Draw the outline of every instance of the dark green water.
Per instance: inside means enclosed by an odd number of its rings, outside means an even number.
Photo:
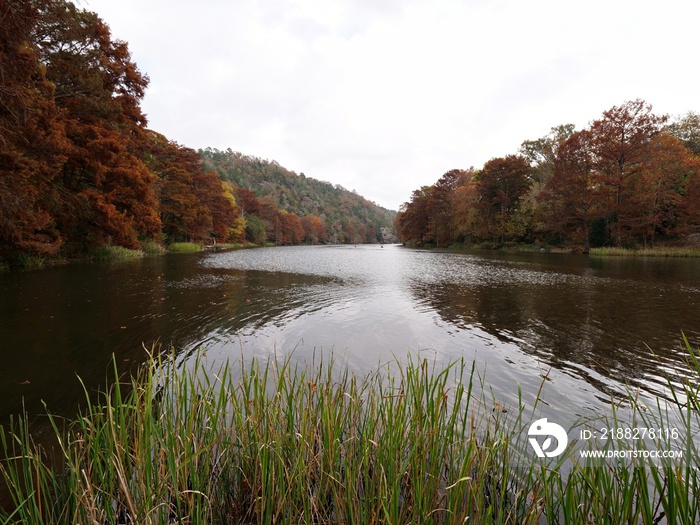
[[[680,331],[684,331],[696,349],[700,344],[700,260],[597,258],[562,254],[446,253],[412,250],[396,246],[363,246],[355,247],[289,247],[206,254],[161,256],[110,264],[87,264],[0,275],[0,424],[25,404],[31,415],[43,412],[42,399],[53,412],[71,415],[83,394],[78,375],[92,392],[109,378],[112,354],[122,372],[142,362],[152,344],[174,345],[182,353],[202,345],[213,359],[284,354],[293,350],[296,360],[330,352],[360,371],[411,352],[446,362],[460,357],[473,358],[498,397],[511,398],[520,384],[526,397],[535,395],[545,374],[550,374],[543,396],[553,413],[576,414],[599,408],[610,395],[620,395],[631,385],[649,396],[665,395],[665,375],[678,379],[687,373]]]

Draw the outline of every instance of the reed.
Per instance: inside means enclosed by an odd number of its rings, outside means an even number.
[[[180,365],[174,356],[151,357],[140,373],[124,384],[118,380],[96,400],[86,393],[86,406],[76,420],[65,423],[49,415],[54,435],[54,450],[37,445],[22,417],[8,429],[0,428],[1,472],[14,503],[0,512],[0,523],[89,524],[309,523],[319,524],[608,523],[697,523],[700,518],[698,503],[698,451],[688,438],[685,462],[664,466],[585,463],[570,450],[553,462],[543,462],[527,451],[523,431],[538,405],[526,408],[519,391],[517,406],[506,409],[495,403],[473,363],[460,360],[442,368],[413,356],[359,377],[333,360],[303,364],[290,357],[266,360],[236,361],[212,369],[199,354]],[[691,427],[696,422],[700,401],[696,385],[690,378],[685,385],[673,384],[675,416],[659,404],[659,416],[633,396],[627,402],[647,424],[666,424],[677,415]],[[689,365],[700,371],[698,355],[690,350]],[[611,408],[613,421],[618,415],[614,404]]]

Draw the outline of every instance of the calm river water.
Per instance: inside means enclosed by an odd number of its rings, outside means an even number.
[[[633,387],[650,396],[665,395],[665,376],[684,377],[686,370],[682,330],[696,348],[700,345],[700,259],[604,258],[542,253],[445,253],[392,246],[349,246],[285,247],[189,255],[167,255],[117,263],[74,265],[38,271],[0,274],[0,425],[25,405],[31,415],[43,412],[42,399],[52,412],[71,414],[83,395],[79,375],[90,392],[109,378],[112,353],[122,371],[143,361],[152,344],[173,345],[182,352],[201,346],[215,359],[294,353],[294,359],[304,360],[330,352],[358,372],[411,353],[446,363],[461,357],[476,361],[480,376],[491,386],[497,399],[512,400],[520,384],[526,401],[534,396],[547,375],[543,393],[546,409],[555,414],[580,415],[599,409],[605,401]]]

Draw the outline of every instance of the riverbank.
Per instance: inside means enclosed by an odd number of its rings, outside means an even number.
[[[638,257],[700,257],[700,247],[666,247],[644,248],[635,249],[625,248],[603,247],[591,248],[590,255],[608,257],[629,256]]]
[[[334,360],[297,365],[291,357],[208,367],[202,353],[183,364],[172,358],[153,358],[127,383],[117,381],[95,401],[89,394],[82,416],[68,424],[51,417],[57,462],[52,463],[46,451],[37,446],[21,419],[13,429],[0,429],[0,469],[13,503],[0,512],[0,523],[156,523],[440,523],[648,523],[696,523],[700,518],[698,452],[691,442],[684,447],[685,457],[660,466],[644,461],[603,463],[578,459],[573,446],[557,458],[540,460],[529,447],[526,431],[539,406],[504,407],[488,396],[473,363],[460,360],[440,370],[427,361],[409,357],[403,364],[393,362],[359,378]],[[697,424],[700,395],[690,380],[686,385],[674,386],[675,410],[688,425]],[[631,396],[627,401],[639,427],[666,428],[669,422]],[[619,404],[612,404],[607,425],[618,425]],[[693,373],[700,371],[696,354],[688,349]]]
[[[434,245],[410,246],[416,248],[435,249],[455,251],[491,251],[514,252],[531,252],[577,254],[587,254],[583,246],[570,246],[566,247],[534,244],[508,243],[501,244],[493,243],[468,244],[462,243],[455,243],[447,247],[439,247]],[[589,248],[588,255],[603,257],[619,257],[623,256],[630,257],[700,257],[700,246],[661,246],[659,247],[635,248],[601,247]]]
[[[118,246],[107,246],[96,248],[81,256],[66,257],[62,256],[46,257],[25,255],[16,258],[11,261],[0,261],[0,272],[13,269],[26,270],[38,269],[69,264],[77,262],[94,261],[116,261],[134,259],[154,255],[161,255],[167,253],[193,253],[206,250],[223,251],[262,247],[249,243],[223,243],[212,245],[204,245],[199,243],[181,242],[166,245],[153,242],[148,242],[139,249],[131,249]]]

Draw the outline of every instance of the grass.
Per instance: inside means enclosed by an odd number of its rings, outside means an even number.
[[[187,242],[177,242],[169,245],[167,249],[171,252],[180,253],[188,253],[197,252],[202,250],[202,246],[200,244]]]
[[[13,504],[0,512],[0,524],[38,523],[53,524],[85,523],[194,524],[224,523],[391,524],[418,523],[434,524],[637,523],[698,523],[698,452],[688,444],[686,462],[661,466],[580,463],[570,451],[553,463],[538,460],[531,452],[525,453],[523,431],[537,407],[525,408],[520,396],[516,410],[506,410],[488,399],[473,364],[461,360],[441,369],[411,356],[404,364],[391,363],[359,378],[334,361],[296,365],[291,358],[234,362],[211,370],[199,355],[182,365],[173,357],[151,358],[140,373],[125,384],[117,381],[94,402],[88,394],[86,409],[73,421],[65,423],[49,416],[55,436],[54,454],[37,445],[22,418],[8,430],[0,428],[0,445],[5,454],[0,467]],[[700,396],[693,382],[677,388],[674,406],[690,425],[697,422]],[[632,397],[627,401],[647,424],[665,424]],[[700,371],[697,355],[691,350],[690,365]]]
[[[147,254],[163,254],[167,252],[167,248],[162,244],[156,241],[152,240],[147,240],[149,241],[144,242],[142,246],[142,250]]]
[[[136,258],[145,256],[143,250],[136,250],[130,249],[120,246],[101,246],[103,247],[96,248],[90,251],[89,258],[95,260],[123,260]]]
[[[634,249],[628,248],[606,247],[590,248],[590,255],[601,256],[635,256],[658,257],[700,257],[700,248],[663,247]]]

